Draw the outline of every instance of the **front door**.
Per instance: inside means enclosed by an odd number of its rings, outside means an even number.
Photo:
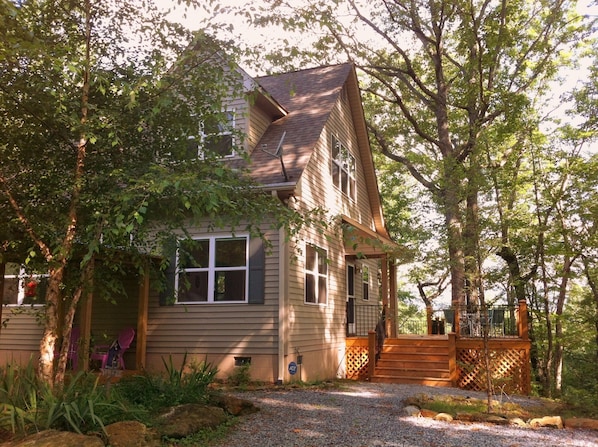
[[[347,329],[346,327],[347,336],[352,336],[356,335],[355,312],[355,269],[354,265],[350,265],[348,264],[346,269],[347,281],[346,313]]]

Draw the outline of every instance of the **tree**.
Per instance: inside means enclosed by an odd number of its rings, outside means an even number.
[[[479,240],[480,236],[478,196],[488,179],[484,175],[483,142],[491,128],[499,124],[505,129],[517,129],[517,124],[529,111],[532,95],[540,93],[560,63],[559,50],[575,40],[581,21],[574,16],[574,2],[559,0],[547,2],[465,1],[445,1],[423,2],[414,0],[362,2],[356,0],[306,1],[299,6],[281,0],[271,0],[261,15],[250,14],[250,18],[257,24],[282,24],[285,28],[305,33],[311,29],[318,38],[307,49],[290,43],[283,49],[287,54],[300,55],[307,61],[331,61],[347,58],[354,61],[363,74],[362,81],[370,133],[377,148],[390,159],[405,166],[411,175],[432,194],[444,221],[453,304],[460,305],[468,298],[475,303],[482,292]],[[285,59],[279,53],[276,60]]]
[[[122,0],[102,1],[29,0],[18,2],[0,0],[0,123],[2,130],[0,141],[0,264],[13,259],[49,276],[43,311],[44,334],[40,342],[39,376],[48,383],[59,387],[64,379],[70,331],[79,299],[93,289],[93,280],[102,268],[123,269],[125,264],[142,269],[147,265],[147,254],[159,253],[162,242],[171,237],[174,230],[196,220],[208,217],[213,225],[254,225],[270,212],[279,224],[301,224],[303,218],[258,189],[240,172],[230,169],[208,150],[190,155],[190,142],[198,136],[200,123],[215,122],[225,124],[224,99],[242,88],[234,64],[227,58],[235,56],[232,48],[202,32],[192,33],[168,21],[150,3]],[[59,363],[54,365],[54,351],[62,338]],[[118,290],[119,284],[107,282],[109,289]]]

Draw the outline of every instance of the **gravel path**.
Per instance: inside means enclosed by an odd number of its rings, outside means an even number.
[[[408,385],[396,385],[355,382],[338,389],[318,390],[274,390],[245,392],[236,395],[253,402],[261,409],[258,413],[243,417],[228,437],[214,447],[317,447],[324,446],[347,447],[366,447],[381,446],[404,447],[514,447],[540,446],[545,447],[598,446],[598,432],[586,430],[554,429],[547,428],[537,429],[505,427],[476,423],[453,423],[437,422],[430,419],[405,416],[402,412],[404,399],[420,393],[433,394],[456,394],[484,398],[484,394],[457,390]],[[529,403],[530,399],[522,397],[512,397],[522,403]]]

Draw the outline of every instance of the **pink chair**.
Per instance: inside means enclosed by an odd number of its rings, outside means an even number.
[[[110,345],[100,345],[96,346],[90,357],[91,360],[96,360],[101,362],[101,369],[105,369],[112,352],[113,359],[112,363],[116,362],[119,368],[125,370],[124,356],[125,352],[130,348],[135,335],[135,330],[129,327],[122,330],[119,334],[117,340]]]

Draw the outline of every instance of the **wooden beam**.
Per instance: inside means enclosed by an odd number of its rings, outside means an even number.
[[[147,331],[148,319],[149,299],[150,283],[149,264],[146,264],[144,271],[142,280],[139,287],[138,309],[137,332],[136,357],[136,370],[144,370],[146,366]]]
[[[398,335],[397,320],[398,316],[397,289],[397,268],[395,259],[391,259],[388,263],[390,282],[389,288],[390,298],[390,313],[392,316],[391,332],[390,334],[391,338],[396,338]]]
[[[1,264],[0,262],[0,329],[2,326],[2,313],[4,305],[4,293],[5,269],[6,265],[3,261]]]
[[[80,308],[79,323],[81,331],[80,330],[79,352],[78,350],[79,360],[78,364],[80,370],[88,371],[90,366],[90,361],[89,357],[91,337],[91,328],[93,305],[93,291],[94,287],[90,287],[90,292],[86,293]]]

